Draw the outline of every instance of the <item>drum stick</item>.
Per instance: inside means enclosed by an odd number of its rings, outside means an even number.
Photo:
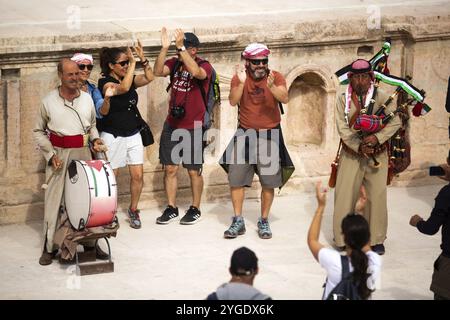
[[[46,183],[42,184],[41,188],[44,190],[46,190],[48,187],[48,185],[54,176],[57,171],[62,167],[62,162],[60,166],[59,166],[55,169],[47,180]]]

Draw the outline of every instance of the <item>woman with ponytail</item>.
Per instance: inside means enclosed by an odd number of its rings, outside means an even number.
[[[107,154],[113,170],[117,178],[119,168],[128,166],[131,178],[130,185],[131,200],[128,212],[130,226],[137,229],[141,227],[138,207],[138,203],[143,186],[143,159],[144,149],[140,133],[142,126],[141,118],[137,107],[138,99],[136,88],[147,85],[155,78],[148,60],[144,56],[143,47],[138,39],[138,46],[133,48],[134,54],[130,47],[125,50],[121,48],[103,48],[100,53],[100,64],[103,78],[99,79],[98,88],[105,98],[111,89],[114,92],[109,104],[103,104],[98,113],[103,117],[101,137],[109,148]],[[136,64],[134,53],[139,57],[145,74],[134,75]]]
[[[369,299],[375,288],[375,283],[379,276],[381,267],[381,257],[370,249],[370,234],[368,222],[362,215],[355,213],[350,213],[342,220],[341,229],[345,244],[345,251],[349,261],[349,270],[352,274],[353,282],[357,289],[359,297],[364,300]],[[337,250],[326,248],[319,241],[319,237],[322,217],[326,203],[326,189],[322,190],[320,181],[316,186],[316,194],[318,206],[316,211],[308,233],[308,245],[314,257],[327,272],[327,279],[323,298],[327,299],[332,290],[337,286],[342,279],[342,272],[341,255]],[[364,207],[365,197],[361,197],[354,211],[359,212]]]

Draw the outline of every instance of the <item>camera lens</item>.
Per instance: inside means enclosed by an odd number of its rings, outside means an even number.
[[[185,115],[185,108],[182,106],[173,106],[171,110],[171,114],[173,118],[180,119],[182,119]]]

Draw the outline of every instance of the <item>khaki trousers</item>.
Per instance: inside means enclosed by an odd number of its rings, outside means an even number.
[[[355,205],[359,197],[359,190],[361,185],[364,185],[367,193],[367,200],[364,215],[369,224],[371,236],[370,241],[370,245],[382,244],[386,238],[387,228],[387,188],[388,160],[387,151],[376,156],[377,161],[382,165],[378,168],[374,168],[369,165],[373,163],[371,159],[361,159],[342,150],[340,155],[335,192],[334,206],[333,227],[335,243],[338,247],[345,245],[341,229],[341,223],[344,217],[349,213],[354,212]]]

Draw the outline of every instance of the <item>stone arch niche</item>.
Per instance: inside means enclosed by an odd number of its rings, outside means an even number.
[[[336,90],[336,84],[331,72],[324,67],[316,65],[309,65],[305,66],[300,66],[291,71],[286,78],[289,96],[289,101],[286,113],[287,120],[283,126],[286,133],[286,140],[289,145],[298,147],[303,146],[311,146],[324,147],[332,137],[334,120],[334,110]]]

